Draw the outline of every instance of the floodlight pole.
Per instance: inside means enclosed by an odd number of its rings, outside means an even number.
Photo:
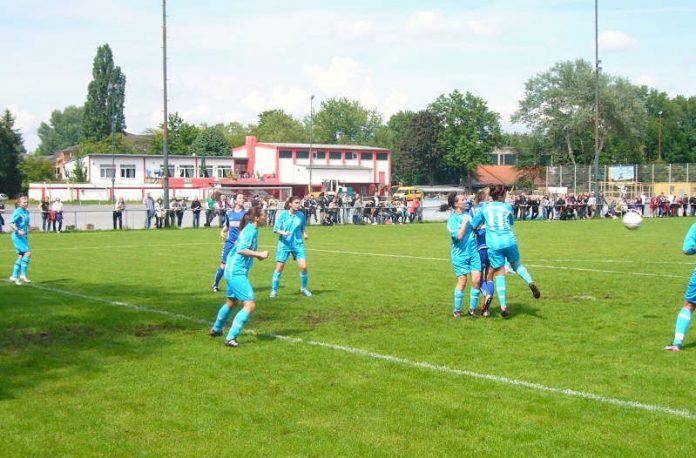
[[[661,111],[657,114],[659,114],[658,133],[658,161],[662,161],[662,119],[663,111]]]
[[[316,95],[311,95],[310,100],[310,122],[309,137],[310,141],[309,154],[309,193],[313,192],[312,191],[312,173],[313,151],[312,153],[313,145],[313,101]]]
[[[163,158],[164,180],[164,205],[165,209],[169,210],[169,180],[168,157],[168,120],[167,97],[167,53],[166,30],[166,0],[162,0],[163,24],[163,99]],[[170,219],[166,218],[165,220],[165,224]]]
[[[600,156],[599,145],[599,74],[598,43],[598,0],[595,0],[595,107],[594,132],[595,148],[594,165],[595,187],[596,212],[592,217],[600,219],[603,207],[603,200],[600,194],[599,175],[599,160]]]

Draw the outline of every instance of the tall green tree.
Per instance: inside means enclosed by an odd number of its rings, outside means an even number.
[[[369,110],[361,106],[358,101],[351,101],[345,98],[324,100],[320,108],[313,117],[313,139],[316,143],[337,144],[360,144],[367,145],[372,143],[379,128],[382,124],[382,118],[376,110]],[[305,127],[309,127],[309,115],[304,119]]]
[[[113,131],[119,133],[124,133],[126,126],[124,112],[126,78],[119,67],[114,65],[113,55],[109,45],[105,44],[99,47],[93,63],[92,80],[89,84],[87,98],[84,108],[82,127],[84,140],[99,141],[111,135],[113,120]]]
[[[38,155],[50,155],[68,147],[79,144],[82,140],[82,122],[84,107],[79,107],[70,105],[63,110],[54,110],[51,114],[49,123],[42,122],[38,129],[38,135],[41,141],[39,146],[35,152]]]
[[[399,111],[391,116],[386,125],[379,128],[375,140],[375,145],[392,150],[392,183],[413,182],[413,176],[408,159],[403,157],[400,144],[403,134],[405,130],[411,122],[416,113],[412,111]]]
[[[489,153],[501,143],[501,133],[499,115],[495,112],[489,110],[484,100],[467,92],[463,94],[457,90],[447,95],[441,95],[429,106],[429,110],[436,116],[442,129],[438,139],[439,146],[444,151],[443,164],[443,178],[460,181],[463,176],[470,179],[471,173],[476,167],[489,162]]]
[[[190,154],[190,149],[201,130],[197,126],[188,123],[183,120],[177,112],[168,114],[168,153],[176,155],[185,155]],[[163,126],[161,123],[158,129],[149,131],[153,138],[148,150],[148,154],[163,154]]]
[[[551,69],[528,80],[525,85],[525,97],[520,103],[520,108],[512,117],[512,122],[522,122],[534,132],[547,138],[555,154],[557,163],[579,163],[588,164],[594,161],[594,129],[595,77],[593,67],[585,60],[558,62]],[[600,154],[612,134],[621,136],[626,144],[637,145],[638,140],[645,131],[647,121],[642,90],[624,79],[601,73],[599,78],[600,100],[599,148]]]
[[[435,176],[444,158],[444,151],[439,141],[442,131],[442,127],[438,118],[432,111],[424,110],[415,114],[403,131],[398,143],[398,148],[401,153],[400,162],[404,180],[413,184],[418,184],[424,181],[431,185],[435,183]]]
[[[19,166],[23,179],[22,186],[24,189],[28,189],[30,183],[51,180],[55,178],[54,171],[54,165],[45,158],[34,154],[24,156]]]
[[[21,134],[18,129],[14,129],[14,118],[9,110],[5,110],[0,121],[0,191],[11,196],[20,192],[22,183],[22,177],[20,167],[21,155],[26,153]]]
[[[308,132],[300,121],[295,119],[290,115],[281,110],[277,109],[263,112],[258,116],[258,124],[250,126],[251,134],[255,136],[261,142],[279,142],[298,143],[307,142],[309,137]]]
[[[190,148],[190,153],[198,155],[215,156],[225,156],[230,155],[230,144],[224,133],[220,128],[212,127],[204,127],[201,131],[193,143]]]

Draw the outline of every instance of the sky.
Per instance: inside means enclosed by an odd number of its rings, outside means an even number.
[[[467,91],[485,100],[489,109],[499,112],[504,131],[520,131],[524,127],[511,124],[510,117],[524,96],[524,82],[561,61],[584,59],[594,64],[595,47],[594,4],[593,0],[397,0],[254,0],[171,0],[167,2],[167,37],[168,109],[190,123],[253,123],[264,110],[281,109],[300,120],[309,114],[312,94],[315,113],[326,99],[346,97],[380,113],[384,121],[400,110],[423,110],[441,94]],[[39,146],[37,127],[50,119],[51,111],[85,103],[96,48],[107,43],[127,79],[125,112],[127,132],[140,133],[163,123],[162,0],[0,0],[0,63],[0,110],[10,109],[29,152]],[[696,96],[696,3],[692,0],[633,1],[623,0],[599,0],[599,52],[602,71],[674,95]]]

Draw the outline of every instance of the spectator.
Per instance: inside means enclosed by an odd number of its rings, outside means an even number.
[[[226,213],[228,208],[227,199],[224,194],[220,194],[219,200],[216,203],[216,212],[218,216],[218,223],[221,228],[226,224]]]
[[[272,197],[269,199],[268,206],[268,214],[267,212],[268,218],[267,225],[272,226],[275,224],[275,220],[278,208],[278,202],[279,201]]]
[[[58,233],[62,232],[63,220],[63,205],[59,196],[54,201],[51,206],[50,216],[51,218],[53,231]]]
[[[165,206],[164,208],[163,198],[158,198],[155,204],[155,208],[156,228],[159,229],[163,228],[165,225],[165,221],[167,213]]]
[[[145,208],[145,229],[151,229],[151,221],[155,214],[155,202],[150,193],[148,193],[143,201]]]
[[[122,230],[122,222],[123,212],[126,208],[125,202],[123,197],[119,197],[115,204],[114,209],[112,216],[113,222],[113,230],[117,229],[117,222],[118,224],[118,229]]]
[[[183,217],[187,207],[185,201],[181,198],[176,200],[176,213],[177,227],[180,228],[182,227]]]
[[[209,194],[206,200],[206,220],[204,224],[205,227],[210,227],[212,221],[216,215],[216,201],[213,194]]]
[[[199,228],[200,224],[200,214],[202,206],[200,202],[198,197],[197,196],[193,198],[191,206],[193,221],[192,226],[195,228]]]
[[[695,216],[696,214],[696,195],[692,195],[689,199],[690,210],[690,214],[691,216]]]
[[[178,204],[176,198],[172,197],[170,200],[169,207],[167,210],[167,213],[170,227],[174,227],[175,226],[176,216],[176,212],[178,208]]]
[[[51,207],[48,197],[44,196],[39,206],[39,209],[41,213],[42,221],[42,231],[46,232],[50,230],[50,222],[49,215]]]

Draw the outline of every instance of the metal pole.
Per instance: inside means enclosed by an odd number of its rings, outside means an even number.
[[[595,148],[594,166],[595,182],[595,195],[598,211],[596,211],[594,217],[599,219],[601,216],[603,203],[600,196],[599,175],[599,159],[600,155],[599,146],[599,70],[598,47],[598,0],[595,0],[595,115],[594,126]]]
[[[163,114],[164,118],[163,123],[163,149],[164,187],[164,207],[169,210],[169,180],[168,157],[168,121],[167,98],[167,61],[166,26],[166,0],[162,0],[163,38]],[[165,221],[169,220],[167,217]]]
[[[312,187],[312,173],[313,151],[312,153],[313,145],[313,101],[316,95],[311,95],[310,100],[310,128],[309,135],[310,141],[309,156],[309,193],[311,193],[313,188]]]
[[[115,106],[114,99],[114,91],[118,89],[118,84],[109,83],[107,87],[108,87],[109,91],[111,106],[111,155],[112,163],[111,194],[112,202],[115,202],[115,177],[116,173],[115,164],[115,115],[114,110]]]
[[[663,112],[661,111],[657,114],[659,114],[658,133],[658,161],[662,161],[662,116]]]

